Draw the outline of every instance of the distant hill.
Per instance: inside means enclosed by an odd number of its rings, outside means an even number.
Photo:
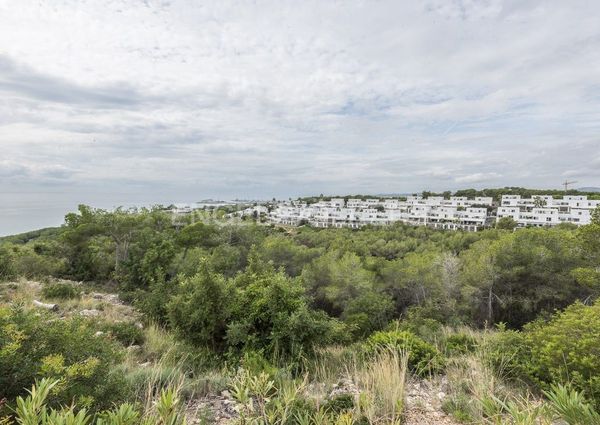
[[[584,187],[577,189],[578,191],[583,192],[600,192],[600,187]]]
[[[10,243],[20,244],[24,244],[30,241],[37,239],[51,238],[55,237],[64,230],[60,227],[48,227],[50,228],[45,228],[31,231],[19,234],[13,235],[4,236],[0,237],[0,244],[7,242]]]

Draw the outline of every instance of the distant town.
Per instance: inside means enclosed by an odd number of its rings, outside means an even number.
[[[178,204],[171,207],[174,213],[179,216],[184,216],[196,210],[224,206],[235,208],[226,216],[258,219],[262,222],[288,226],[309,225],[320,228],[359,228],[367,225],[378,226],[401,222],[412,225],[452,230],[477,231],[494,226],[503,220],[512,223],[514,227],[547,227],[568,223],[579,226],[590,223],[592,211],[600,205],[600,200],[590,199],[585,195],[565,195],[561,197],[548,194],[535,195],[528,197],[512,194],[504,194],[496,201],[492,196],[419,196],[415,195],[393,198],[330,198],[260,201],[213,201],[194,204]]]

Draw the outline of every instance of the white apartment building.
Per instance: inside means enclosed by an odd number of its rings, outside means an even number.
[[[518,195],[503,195],[496,210],[492,197],[451,197],[447,199],[436,197],[409,196],[406,200],[394,199],[349,199],[337,198],[308,205],[297,201],[280,203],[268,216],[271,222],[289,225],[297,225],[306,222],[316,227],[343,227],[358,228],[365,225],[384,225],[396,222],[402,222],[414,225],[423,225],[443,229],[476,231],[492,225],[494,221],[506,217],[512,217],[520,227],[532,227],[554,226],[565,222],[581,225],[590,224],[592,211],[600,204],[598,200],[588,200],[586,196],[565,196],[561,199],[555,199],[549,195],[535,196],[531,198],[523,198]]]
[[[345,203],[343,198],[335,198],[328,201],[320,201],[311,205],[301,205],[297,203],[282,203],[270,213],[269,217],[272,222],[290,225],[297,225],[303,222],[307,222],[316,227],[343,227],[358,228],[365,225],[384,225],[396,222],[403,222],[414,225],[425,225],[436,228],[446,229],[476,231],[488,226],[493,220],[487,207],[492,205],[492,198],[471,199],[456,197],[447,200],[442,197],[434,197],[424,198],[417,196],[411,196],[405,201],[397,199],[368,199],[364,200],[356,199],[349,199]]]
[[[553,226],[563,223],[572,223],[578,225],[590,224],[592,211],[600,204],[599,200],[588,200],[586,196],[565,196],[561,199],[555,199],[549,195],[534,196],[530,198],[523,198],[518,195],[503,195],[497,211],[497,221],[504,217],[511,217],[516,221],[519,227],[524,227],[531,226],[536,227]]]

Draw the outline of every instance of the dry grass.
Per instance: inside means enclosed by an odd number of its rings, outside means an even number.
[[[340,378],[346,374],[350,365],[356,365],[358,360],[355,352],[343,346],[335,345],[316,349],[314,357],[309,360],[306,365],[306,369],[313,381],[318,382],[326,386],[330,386],[338,382]]]
[[[408,353],[401,353],[396,350],[390,349],[381,352],[369,362],[361,364],[355,362],[349,365],[348,375],[357,385],[361,390],[356,413],[360,416],[365,416],[373,424],[400,424],[403,412],[408,357]]]
[[[21,279],[14,281],[0,283],[0,301],[8,303],[21,303],[27,306],[31,305],[32,301],[37,298],[39,299],[39,295],[42,287],[42,283],[21,278]]]
[[[81,310],[99,310],[98,318],[103,321],[110,322],[134,322],[140,320],[140,316],[133,307],[123,304],[110,302],[104,299],[97,299],[93,297],[96,287],[92,285],[83,284],[76,282],[57,279],[51,279],[52,282],[60,282],[70,284],[82,288],[83,292],[79,298],[69,299],[59,299],[47,298],[42,295],[42,290],[44,283],[21,278],[15,281],[0,284],[0,301],[4,303],[12,303],[21,304],[27,308],[34,309],[33,300],[35,300],[58,305],[58,314],[64,317],[68,317],[78,315]]]

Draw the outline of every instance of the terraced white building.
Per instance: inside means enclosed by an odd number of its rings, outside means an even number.
[[[473,231],[480,230],[493,222],[493,218],[490,214],[492,205],[492,198],[479,198],[469,199],[462,197],[452,197],[448,200],[441,197],[434,197],[424,198],[417,196],[410,196],[406,200],[394,199],[365,199],[350,199],[346,202],[343,198],[336,198],[309,205],[296,201],[280,203],[269,215],[272,222],[290,225],[298,225],[306,222],[317,227],[345,227],[356,228],[366,225],[384,225],[396,222],[403,222],[415,225],[425,225],[436,228]]]
[[[345,227],[356,228],[366,225],[384,225],[398,222],[444,229],[476,231],[489,226],[503,217],[512,217],[520,227],[532,227],[554,226],[564,222],[580,225],[590,224],[592,211],[600,204],[599,200],[588,200],[586,196],[565,196],[561,199],[555,199],[549,195],[535,196],[531,198],[523,198],[518,195],[503,195],[499,205],[495,205],[491,197],[451,197],[447,199],[435,197],[408,196],[406,200],[394,199],[349,199],[337,198],[308,205],[297,201],[281,202],[268,216],[272,222],[290,225],[298,225],[305,222],[317,227]]]
[[[504,217],[510,217],[514,219],[520,227],[532,226],[536,227],[553,226],[562,223],[572,223],[578,225],[584,225],[591,223],[591,215],[593,210],[600,205],[600,200],[588,200],[586,196],[565,196],[561,199],[555,199],[551,196],[547,195],[535,196],[531,198],[523,198],[518,195],[503,195],[497,210],[497,221]]]

